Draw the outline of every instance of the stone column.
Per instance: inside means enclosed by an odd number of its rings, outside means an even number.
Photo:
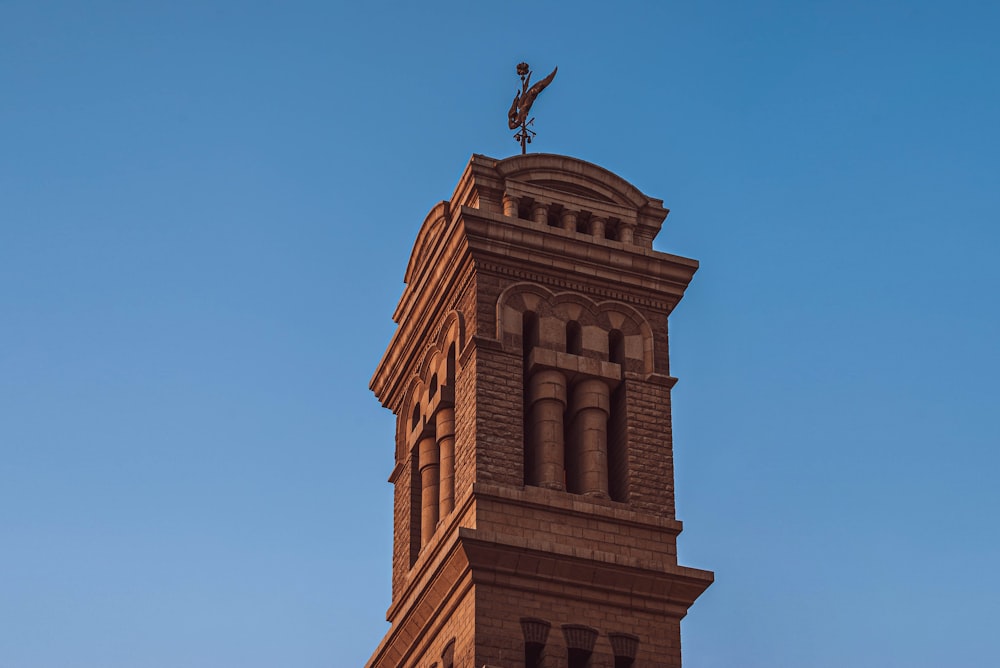
[[[619,224],[619,240],[624,243],[633,244],[634,242],[634,235],[635,225],[630,224],[623,222]]]
[[[567,231],[576,232],[578,215],[576,211],[564,209],[561,216],[561,225],[562,229]]]
[[[548,205],[540,202],[535,202],[532,207],[532,220],[537,223],[547,224],[548,220]]]
[[[441,407],[436,414],[436,430],[440,463],[440,517],[443,518],[450,514],[454,507],[455,447],[455,412],[453,407]]]
[[[605,237],[605,230],[606,220],[600,217],[592,216],[590,221],[591,233],[595,238],[604,239]]]
[[[563,414],[566,406],[566,379],[562,372],[555,370],[539,370],[531,376],[529,388],[529,399],[531,407],[531,423],[529,432],[533,454],[533,476],[535,485],[551,489],[563,490],[565,485]]]
[[[418,457],[421,482],[421,546],[426,545],[434,533],[439,519],[439,455],[437,442],[432,433],[422,437],[418,445]]]
[[[576,459],[569,468],[574,474],[573,487],[577,492],[585,495],[608,498],[608,483],[607,423],[610,412],[610,389],[604,381],[597,379],[585,379],[576,383],[572,391],[571,422],[572,453]]]
[[[503,211],[505,216],[517,218],[518,216],[518,209],[519,201],[517,197],[505,193],[503,197]]]

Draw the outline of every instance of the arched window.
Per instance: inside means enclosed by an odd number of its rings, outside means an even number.
[[[441,656],[442,668],[454,668],[455,639],[453,637],[446,646]]]

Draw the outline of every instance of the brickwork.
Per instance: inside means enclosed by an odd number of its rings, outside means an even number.
[[[474,155],[451,199],[434,207],[421,227],[406,274],[406,286],[394,316],[399,326],[371,382],[378,399],[398,416],[393,484],[395,501],[391,628],[368,665],[426,668],[549,666],[615,667],[615,657],[635,659],[634,666],[680,666],[680,620],[712,579],[711,573],[677,565],[676,542],[682,525],[675,521],[668,339],[668,314],[678,303],[698,263],[651,250],[667,210],[607,170],[571,158],[539,154],[501,160]]]
[[[674,518],[673,457],[670,445],[672,433],[669,406],[670,399],[668,385],[673,380],[665,377],[655,378],[656,382],[625,379],[624,385],[628,400],[626,404],[627,440],[629,447],[627,453],[630,497],[628,502],[635,508],[667,517]]]
[[[613,668],[615,655],[609,634],[625,633],[639,637],[635,666],[671,668],[681,666],[680,647],[680,619],[664,620],[660,614],[630,606],[582,606],[578,600],[562,593],[542,593],[513,590],[504,585],[481,585],[476,588],[477,610],[477,652],[473,666],[515,667],[524,665],[523,635],[518,621],[527,614],[550,623],[551,627],[542,654],[541,668],[566,668],[568,652],[565,626],[584,626],[597,631],[589,668]]]
[[[476,392],[477,424],[476,454],[477,460],[477,481],[519,486],[523,485],[523,438],[522,361],[521,356],[506,352],[493,345],[478,344],[479,362]]]

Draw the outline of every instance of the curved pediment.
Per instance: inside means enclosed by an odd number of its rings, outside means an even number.
[[[418,273],[425,262],[425,258],[429,256],[435,245],[441,242],[449,211],[449,202],[441,201],[429,212],[418,233],[404,277],[404,283],[410,285],[416,278]]]
[[[496,161],[496,171],[502,178],[535,185],[548,189],[586,198],[638,209],[652,203],[662,204],[657,200],[652,200],[627,181],[606,169],[585,161],[566,156],[551,154],[527,154]]]

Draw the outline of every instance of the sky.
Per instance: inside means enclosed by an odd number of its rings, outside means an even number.
[[[1000,6],[993,2],[576,2],[572,3],[78,2],[0,0],[0,668],[341,667],[362,666],[385,632],[389,601],[394,420],[367,388],[395,326],[391,319],[417,229],[434,204],[449,197],[472,153],[502,158],[519,152],[505,121],[522,59],[540,76],[558,65],[558,77],[535,103],[535,151],[575,156],[615,172],[672,209],[654,248],[698,259],[702,265],[671,321],[677,507],[680,563],[715,571],[716,579],[682,623],[685,668],[977,667],[995,664],[1000,648],[1000,483],[1000,227]]]

